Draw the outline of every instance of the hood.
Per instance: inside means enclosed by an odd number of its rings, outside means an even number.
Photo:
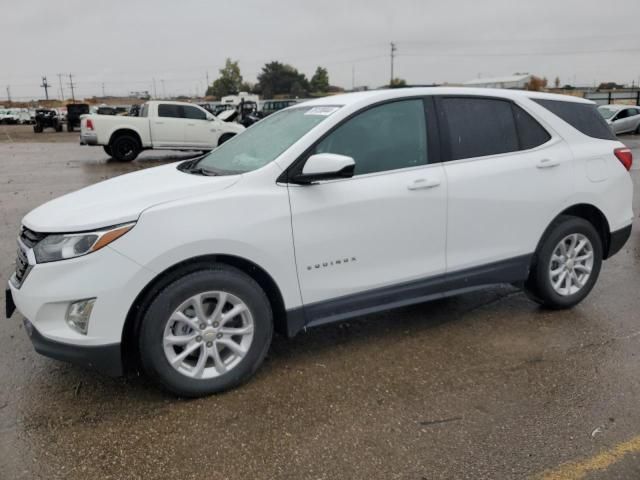
[[[175,162],[173,164],[147,169],[119,176],[82,189],[52,200],[35,209],[24,217],[22,224],[33,231],[45,233],[86,231],[133,221],[137,220],[143,211],[156,205],[198,195],[219,191],[229,187],[238,181],[241,176],[205,176],[189,174],[179,171]]]

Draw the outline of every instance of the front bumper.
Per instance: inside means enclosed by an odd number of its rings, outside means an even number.
[[[80,145],[85,145],[94,146],[98,145],[98,138],[96,133],[94,132],[82,132],[80,135]]]
[[[113,250],[108,246],[89,255],[62,261],[34,265],[19,287],[10,280],[6,294],[6,313],[10,314],[16,308],[26,320],[25,326],[37,352],[50,357],[97,369],[111,375],[120,375],[123,370],[120,345],[127,315],[137,296],[154,276],[152,272]],[[76,331],[67,324],[67,311],[70,304],[83,298],[96,298],[86,335]]]
[[[42,335],[26,318],[24,322],[25,329],[36,351],[40,354],[54,359],[71,363],[80,366],[90,368],[105,374],[112,376],[119,376],[123,375],[123,367],[121,349],[120,343],[92,346],[85,346],[79,347],[78,345],[68,344],[49,339]]]

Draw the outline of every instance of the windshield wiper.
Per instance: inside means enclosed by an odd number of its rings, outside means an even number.
[[[221,175],[217,172],[203,167],[197,167],[199,168],[194,168],[187,170],[188,173],[201,175],[208,176],[216,176]]]

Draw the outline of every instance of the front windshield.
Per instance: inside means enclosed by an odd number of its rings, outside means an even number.
[[[617,111],[617,110],[606,107],[599,107],[598,110],[604,119],[609,119],[614,116],[614,115]]]
[[[337,106],[323,106],[321,107],[303,107],[284,110],[276,113],[258,122],[239,135],[226,142],[206,156],[198,163],[196,167],[219,173],[244,173],[261,168],[274,160],[304,135],[338,109]]]

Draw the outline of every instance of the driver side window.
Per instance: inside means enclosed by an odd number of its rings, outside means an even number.
[[[355,162],[355,175],[359,175],[423,165],[427,164],[427,142],[424,103],[421,99],[392,102],[371,108],[348,120],[331,133],[316,146],[314,153],[334,153],[352,157]]]

